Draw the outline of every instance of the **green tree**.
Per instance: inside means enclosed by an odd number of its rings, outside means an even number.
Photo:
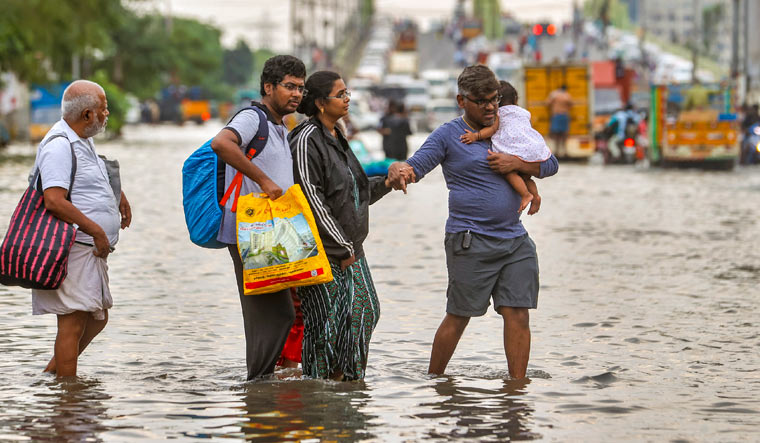
[[[224,69],[225,52],[220,43],[221,31],[213,26],[190,19],[173,17],[169,27],[165,17],[156,14],[140,15],[122,5],[122,0],[88,0],[66,1],[38,0],[0,0],[0,72],[11,71],[22,81],[39,83],[72,80],[72,72],[80,72],[80,77],[97,79],[114,87],[114,96],[123,91],[143,99],[155,96],[163,87],[172,84],[201,87],[212,98],[227,99],[232,96],[232,85],[246,84],[251,78],[255,59],[248,47],[241,41],[227,56],[229,67]],[[111,123],[116,128],[116,112],[112,111]],[[73,63],[77,63],[81,71],[72,70]]]
[[[239,40],[235,48],[231,50],[225,50],[223,59],[224,79],[227,84],[235,86],[245,86],[251,81],[253,72],[253,54],[247,44],[243,41]]]
[[[146,99],[155,95],[168,81],[168,73],[171,68],[171,48],[169,44],[163,18],[157,15],[138,16],[130,11],[122,19],[119,27],[115,28],[111,34],[112,42],[107,56],[99,63],[99,67],[105,70],[109,73],[111,80],[125,90],[135,95],[141,99]]]
[[[111,137],[119,136],[124,125],[127,111],[129,106],[125,93],[115,84],[111,82],[105,71],[100,70],[89,79],[99,84],[103,87],[107,97],[109,114],[106,130]]]
[[[79,0],[75,2],[57,2],[46,0],[3,0],[2,11],[0,15],[0,70],[13,71],[22,81],[43,82],[55,79],[69,79],[72,71],[72,55],[79,55],[85,58],[108,46],[110,42],[109,31],[116,26],[124,11],[119,0]]]
[[[587,0],[584,4],[584,11],[587,17],[590,17],[596,20],[604,20],[606,18],[610,25],[620,28],[626,28],[630,26],[630,21],[628,13],[628,5],[618,0]]]
[[[702,45],[704,52],[712,55],[713,49],[712,44],[717,38],[718,25],[723,21],[725,10],[723,4],[719,3],[714,5],[703,8],[702,13]]]
[[[221,84],[222,72],[223,51],[220,41],[221,31],[213,26],[201,23],[195,20],[179,18],[174,18],[169,43],[170,81],[189,86],[200,86],[216,97],[227,95],[226,88]]]

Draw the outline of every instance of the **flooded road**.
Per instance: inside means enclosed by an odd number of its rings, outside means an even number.
[[[470,322],[444,377],[430,378],[425,374],[433,335],[444,313],[446,280],[442,230],[447,214],[445,185],[439,171],[409,189],[409,194],[392,193],[372,207],[370,234],[365,247],[383,309],[374,334],[366,380],[358,384],[295,379],[246,383],[242,320],[231,261],[225,250],[204,250],[189,243],[181,206],[181,165],[188,154],[218,130],[217,124],[205,126],[128,128],[124,140],[98,143],[99,153],[121,160],[123,187],[133,207],[133,223],[108,259],[114,303],[108,326],[79,359],[80,382],[63,384],[41,372],[51,355],[55,332],[54,316],[32,316],[30,291],[0,286],[0,439],[118,441],[141,439],[222,439],[371,441],[528,440],[561,441],[740,441],[757,440],[760,423],[760,296],[760,169],[750,168],[726,172],[644,169],[562,163],[557,176],[538,182],[543,201],[540,214],[522,219],[538,247],[541,269],[539,309],[531,313],[533,343],[527,381],[509,381],[502,345],[501,318],[493,311]],[[34,147],[15,145],[0,160],[0,232],[4,233],[33,161]]]

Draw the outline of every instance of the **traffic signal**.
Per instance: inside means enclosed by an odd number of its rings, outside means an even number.
[[[557,32],[557,27],[552,23],[538,23],[533,25],[532,29],[532,33],[536,36],[548,35],[549,36],[555,36]]]

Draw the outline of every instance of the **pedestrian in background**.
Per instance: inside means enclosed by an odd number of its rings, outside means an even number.
[[[70,84],[64,92],[62,102],[62,118],[50,130],[39,145],[34,170],[40,169],[45,208],[59,219],[78,226],[75,242],[70,250],[67,274],[60,287],[54,290],[32,290],[33,314],[57,314],[57,332],[53,356],[44,371],[56,373],[58,377],[77,375],[78,357],[104,328],[108,320],[108,311],[113,305],[109,284],[107,258],[118,241],[119,228],[124,229],[131,224],[131,208],[123,191],[116,195],[111,185],[104,160],[98,157],[92,137],[105,130],[109,114],[105,92],[101,86],[89,81],[79,80]],[[73,166],[72,147],[76,161],[76,171],[72,185],[71,174]]]
[[[381,118],[379,131],[382,135],[383,139],[383,150],[387,159],[402,160],[406,160],[408,153],[408,149],[407,136],[412,134],[409,120],[406,114],[403,103],[391,99],[388,104],[386,114]]]
[[[570,111],[573,104],[572,98],[567,90],[567,86],[563,84],[557,89],[551,92],[547,99],[550,116],[550,136],[554,143],[554,153],[558,156],[566,155],[566,142],[569,130],[570,120]]]

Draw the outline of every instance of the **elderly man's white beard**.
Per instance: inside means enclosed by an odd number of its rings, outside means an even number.
[[[101,126],[97,120],[94,120],[91,124],[84,128],[85,137],[89,138],[94,136],[104,131],[106,127],[108,120],[107,116]]]

